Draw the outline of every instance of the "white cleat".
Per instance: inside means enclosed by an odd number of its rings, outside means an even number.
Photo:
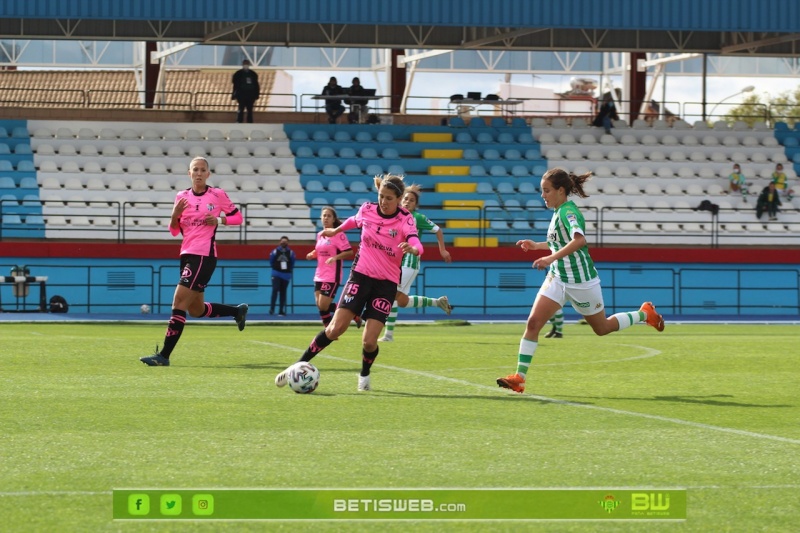
[[[393,337],[388,335],[384,335],[384,336],[378,339],[378,342],[393,342]]]
[[[361,376],[359,375],[358,387],[358,391],[370,391],[371,389],[370,380],[370,376]]]
[[[289,376],[288,368],[275,376],[275,385],[278,387],[283,387],[287,384],[288,380],[288,374]]]
[[[447,315],[451,315],[452,307],[449,303],[447,296],[443,296],[439,298],[437,303],[438,307],[442,309]]]

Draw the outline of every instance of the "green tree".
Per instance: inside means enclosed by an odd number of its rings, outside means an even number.
[[[767,94],[763,102],[761,97],[756,94],[748,95],[739,106],[731,109],[723,118],[728,122],[745,121],[751,128],[756,121],[769,121],[772,125],[776,122],[786,122],[791,129],[796,122],[800,121],[800,87],[792,91],[785,91],[774,97]]]

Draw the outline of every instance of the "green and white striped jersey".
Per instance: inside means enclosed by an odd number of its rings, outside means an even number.
[[[438,232],[440,228],[436,224],[429,220],[427,216],[415,210],[412,214],[415,220],[418,234],[421,238],[422,231],[430,231],[434,233]],[[408,267],[419,271],[420,265],[420,257],[412,254],[405,254],[402,260],[401,267]]]
[[[555,210],[548,230],[547,243],[552,253],[556,252],[565,247],[572,239],[576,232],[585,235],[585,220],[579,209],[573,201],[567,201]],[[587,245],[577,251],[551,264],[549,272],[566,283],[580,283],[595,279],[598,275],[588,251]]]

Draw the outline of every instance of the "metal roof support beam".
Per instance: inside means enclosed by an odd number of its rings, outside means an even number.
[[[771,38],[741,43],[739,44],[722,47],[720,51],[722,55],[735,53],[745,50],[753,50],[758,48],[800,40],[800,33],[793,33]]]

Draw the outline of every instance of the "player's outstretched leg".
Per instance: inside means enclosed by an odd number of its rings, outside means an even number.
[[[549,321],[552,325],[551,331],[546,334],[544,338],[563,338],[563,331],[564,315],[562,310],[558,310]]]
[[[237,312],[235,317],[235,321],[238,327],[239,331],[241,331],[245,328],[246,322],[246,318],[249,308],[249,304],[243,303],[237,306]]]

